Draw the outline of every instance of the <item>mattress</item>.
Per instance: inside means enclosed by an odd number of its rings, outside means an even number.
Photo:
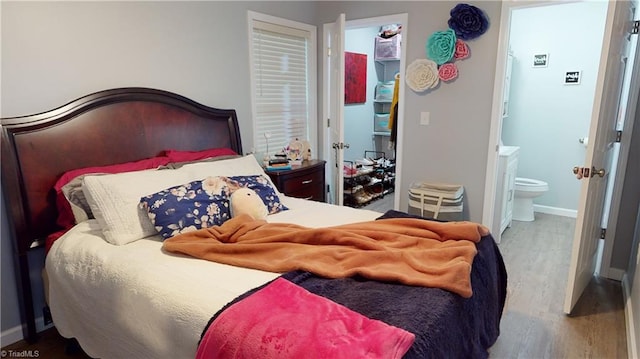
[[[76,338],[86,353],[92,357],[109,358],[139,357],[158,358],[194,358],[201,333],[211,316],[241,294],[275,279],[281,274],[231,266],[163,252],[161,236],[152,236],[124,245],[116,246],[106,242],[96,221],[90,220],[77,225],[54,243],[46,259],[46,270],[49,277],[49,303],[56,328],[62,336]],[[321,227],[373,220],[382,214],[374,211],[342,207],[283,196],[282,201],[290,210],[268,216],[268,221],[294,223],[309,227]]]

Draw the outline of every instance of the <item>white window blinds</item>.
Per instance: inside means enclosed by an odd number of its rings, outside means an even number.
[[[289,143],[292,139],[309,139],[310,111],[311,107],[309,102],[310,84],[309,78],[310,68],[309,63],[310,32],[304,30],[253,19],[251,31],[251,53],[252,85],[254,93],[254,143],[255,151],[267,155],[267,141],[269,155],[273,154]],[[265,134],[269,134],[271,138],[267,139]]]

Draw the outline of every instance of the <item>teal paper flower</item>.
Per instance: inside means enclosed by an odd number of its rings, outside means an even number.
[[[434,32],[428,39],[426,48],[427,52],[427,56],[439,65],[446,63],[452,59],[456,48],[456,36],[454,30],[448,28],[447,30]]]

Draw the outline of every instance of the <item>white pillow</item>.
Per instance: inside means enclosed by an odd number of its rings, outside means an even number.
[[[181,170],[187,171],[193,180],[200,179],[210,176],[239,176],[262,175],[268,179],[271,185],[278,195],[282,195],[266,173],[262,167],[253,155],[247,155],[239,158],[210,162],[202,162],[187,164],[181,167]]]
[[[177,170],[145,170],[98,176],[86,176],[83,181],[83,191],[94,216],[100,225],[105,238],[110,244],[122,245],[157,233],[146,212],[138,207],[139,202],[141,197],[180,183],[185,182],[187,176],[185,172],[181,172]]]
[[[105,238],[110,243],[117,245],[123,245],[145,237],[158,234],[146,211],[138,207],[141,197],[154,193],[173,186],[205,178],[209,176],[229,176],[264,175],[271,181],[253,155],[248,155],[243,157],[213,162],[207,162],[188,164],[178,169],[147,170],[97,176],[86,176],[83,181],[83,190],[94,216],[100,225]],[[272,187],[277,191],[276,187],[271,183]]]

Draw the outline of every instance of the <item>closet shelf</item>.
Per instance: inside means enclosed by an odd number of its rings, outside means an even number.
[[[374,131],[373,134],[373,135],[380,136],[390,136],[391,134],[391,132],[378,131]]]

